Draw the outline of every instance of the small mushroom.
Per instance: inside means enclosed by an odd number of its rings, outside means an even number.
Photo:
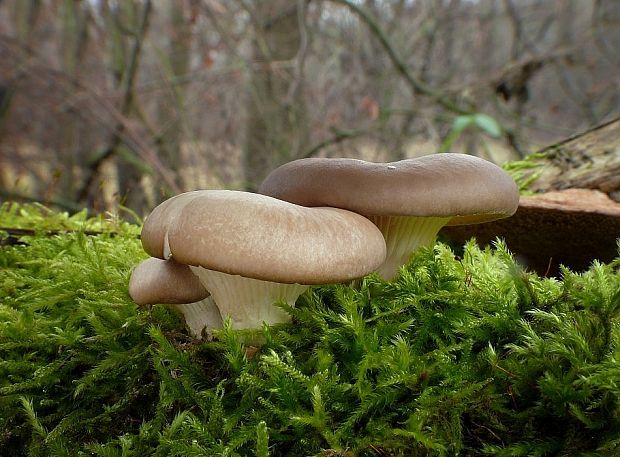
[[[499,167],[485,160],[464,154],[443,153],[389,163],[373,163],[355,159],[335,158],[313,158],[297,160],[286,164],[271,172],[259,188],[260,193],[307,207],[330,206],[357,212],[371,219],[385,236],[387,247],[387,260],[377,271],[388,281],[396,276],[400,267],[408,262],[413,252],[420,246],[430,244],[443,225],[456,225],[480,223],[510,216],[517,208],[519,197],[516,185],[510,176]]]
[[[229,190],[204,190],[181,194],[162,203],[146,218],[142,232],[143,247],[150,255],[187,265],[213,297],[222,317],[230,316],[234,329],[259,328],[263,322],[271,324],[291,321],[289,314],[280,308],[273,306],[274,302],[283,301],[293,306],[297,298],[309,285],[348,281],[365,275],[377,268],[385,260],[385,242],[381,233],[370,221],[355,213],[335,208],[306,208],[262,195]]]
[[[179,264],[172,259],[164,260],[152,257],[140,263],[132,272],[129,284],[129,293],[132,299],[139,305],[162,304],[170,304],[184,316],[187,325],[193,335],[197,337],[201,336],[203,329],[222,328],[222,321],[219,311],[209,293],[203,286],[187,265]]]

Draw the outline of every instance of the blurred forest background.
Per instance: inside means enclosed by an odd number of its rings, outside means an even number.
[[[293,159],[314,156],[345,156],[385,162],[445,150],[472,153],[499,163],[518,158],[543,146],[620,115],[620,0],[55,0],[0,0],[0,199],[35,200],[69,209],[117,210],[120,204],[142,215],[168,195],[198,188],[254,189],[271,169]]]

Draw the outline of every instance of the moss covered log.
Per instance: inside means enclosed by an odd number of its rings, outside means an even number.
[[[620,119],[616,118],[606,123],[591,129],[560,142],[549,146],[538,152],[527,156],[524,160],[508,163],[505,167],[517,182],[522,193],[536,193],[573,188],[583,188],[599,190],[607,194],[615,201],[620,201]]]
[[[286,308],[294,317],[294,324],[263,328],[263,347],[245,347],[242,336],[227,326],[210,341],[193,341],[179,315],[163,304],[140,310],[126,294],[130,269],[145,257],[137,237],[139,227],[116,220],[55,213],[38,206],[3,205],[0,214],[3,226],[33,229],[13,243],[0,244],[0,447],[2,456],[271,456],[571,455],[620,455],[620,258],[608,264],[596,264],[580,275],[563,269],[561,279],[544,278],[520,269],[502,242],[485,251],[470,242],[458,257],[443,243],[419,252],[396,280],[387,283],[374,274],[355,287],[339,285],[312,288],[298,300],[296,308]]]

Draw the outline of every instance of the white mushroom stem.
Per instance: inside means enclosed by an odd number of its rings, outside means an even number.
[[[214,329],[218,329],[223,327],[222,318],[213,298],[214,297],[210,296],[202,300],[196,302],[184,304],[174,304],[170,305],[183,314],[187,326],[194,337],[201,339],[203,330],[205,327],[208,334]]]
[[[409,262],[413,253],[421,246],[429,246],[434,240],[439,230],[452,218],[446,217],[388,216],[367,216],[377,226],[384,236],[388,253],[385,262],[376,270],[385,280],[391,280],[397,276],[401,267]]]
[[[310,286],[297,284],[286,284],[266,281],[243,277],[238,275],[232,275],[199,267],[191,266],[192,270],[198,277],[205,288],[209,290],[218,308],[222,318],[230,317],[233,329],[253,329],[260,328],[264,322],[268,324],[285,323],[291,321],[291,316],[279,307],[274,306],[274,303],[282,301],[294,306],[296,299]]]

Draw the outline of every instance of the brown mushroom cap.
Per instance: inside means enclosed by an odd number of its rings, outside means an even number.
[[[389,163],[373,163],[355,159],[337,158],[308,158],[290,162],[272,171],[258,189],[260,193],[308,207],[325,206],[338,207],[366,215],[395,216],[451,217],[448,226],[483,222],[510,216],[517,208],[519,197],[516,185],[510,176],[495,164],[470,155],[453,153],[441,153]]]
[[[140,263],[132,272],[129,284],[129,293],[132,299],[139,305],[156,304],[184,304],[199,301],[209,296],[209,292],[205,290],[197,276],[191,271],[189,266],[177,263],[173,259],[165,260],[154,258],[149,258]]]
[[[355,213],[335,208],[306,208],[263,195],[227,190],[202,190],[179,195],[161,204],[147,218],[142,229],[142,242],[145,250],[151,255],[164,258],[168,251],[177,262],[250,278],[283,283],[316,284],[346,281],[368,274],[384,261],[386,249],[382,234],[369,220]]]

